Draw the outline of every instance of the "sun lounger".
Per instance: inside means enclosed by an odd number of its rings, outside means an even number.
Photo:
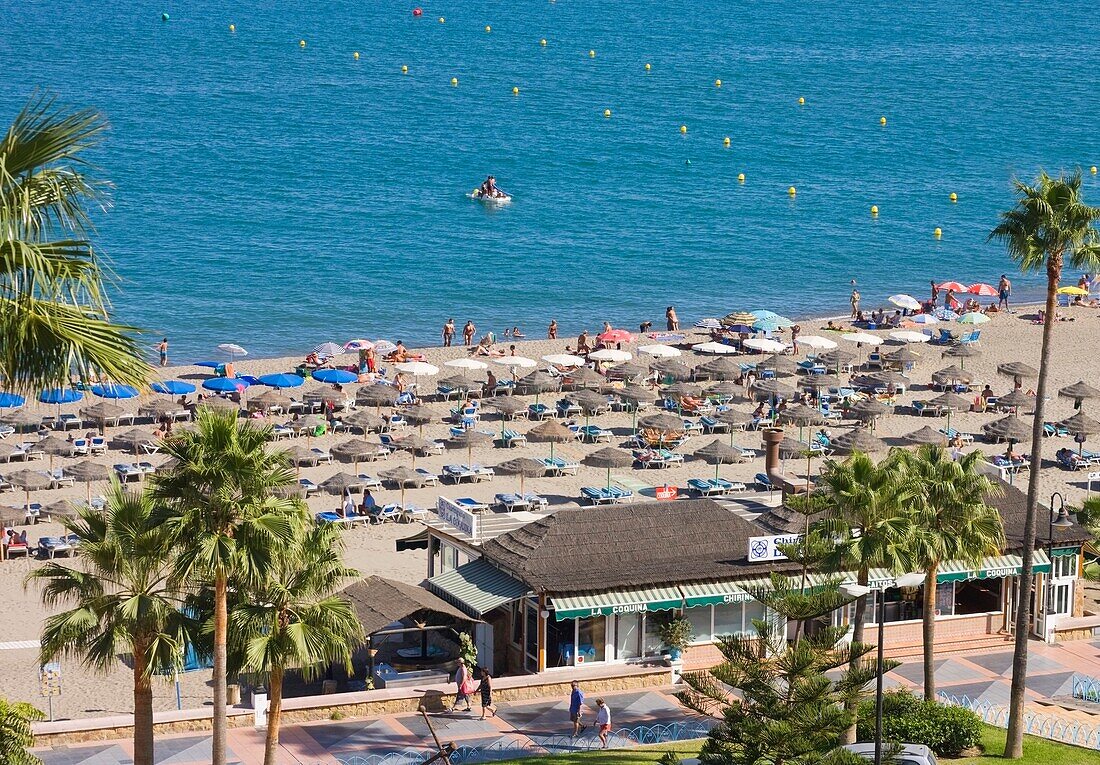
[[[24,514],[25,525],[36,524],[39,522],[42,514],[42,504],[35,502],[33,503],[23,505],[22,510]]]
[[[71,414],[61,414],[59,418],[57,419],[55,427],[60,430],[79,429],[84,425],[81,419],[75,415]]]
[[[504,447],[513,447],[523,445],[527,445],[528,441],[526,436],[514,430],[508,429],[503,429],[501,435],[500,441]]]
[[[766,473],[757,473],[754,479],[755,480],[756,488],[761,491],[772,491],[775,487]]]
[[[424,480],[424,486],[438,486],[440,483],[440,476],[422,467],[419,467],[414,469]],[[375,484],[380,488],[381,484],[376,479],[360,474],[361,479],[366,478]],[[374,488],[376,486],[364,484],[368,488]]]
[[[602,487],[581,487],[582,498],[587,500],[591,505],[611,504],[616,501],[616,497],[609,489]]]
[[[973,443],[975,437],[971,434],[963,433],[953,428],[945,428],[938,431],[945,435],[949,441],[953,440],[957,437],[965,444]]]
[[[578,405],[570,400],[566,399],[561,399],[556,404],[556,410],[559,417],[565,418],[574,415],[579,415],[583,413],[583,409]]]
[[[315,457],[318,463],[333,464],[333,455],[327,450],[315,447],[310,450]]]
[[[548,458],[542,460],[547,467],[548,472],[552,475],[557,476],[571,475],[576,476],[580,467],[579,463],[567,460],[560,457]]]
[[[911,406],[913,413],[918,416],[923,416],[927,415],[934,416],[945,416],[947,412],[947,408],[929,404],[921,401],[914,401]]]
[[[611,496],[614,502],[625,502],[633,499],[634,495],[632,491],[631,491],[614,486],[612,486],[606,490]]]
[[[315,522],[319,524],[329,524],[345,526],[352,526],[359,518],[359,516],[350,517],[346,517],[334,511],[323,511],[315,514]]]
[[[453,483],[458,484],[465,480],[473,482],[477,480],[477,474],[469,467],[465,465],[447,465],[443,467],[442,476],[443,479],[450,479]]]
[[[518,510],[525,510],[529,508],[530,504],[523,496],[512,493],[497,493],[495,497],[496,502],[501,508],[507,512]]]
[[[53,470],[42,471],[51,479],[53,488],[71,487],[75,485],[75,478],[65,476],[61,468],[57,468]]]
[[[135,464],[143,473],[147,474],[152,474],[156,472],[156,466],[149,462],[140,462]]]
[[[143,475],[143,471],[137,466],[133,464],[121,463],[116,463],[113,468],[117,475],[120,482],[125,483],[131,480],[140,480]]]
[[[74,552],[72,547],[65,538],[49,536],[39,538],[37,548],[40,557],[44,557],[52,559],[58,555],[70,556]]]
[[[307,497],[317,494],[320,490],[319,486],[311,480],[307,478],[300,478],[298,482],[300,486],[305,492]]]
[[[94,437],[90,440],[89,447],[89,454],[105,454],[107,449],[107,439],[104,437]]]
[[[5,558],[9,559],[20,556],[25,557],[29,557],[29,545],[26,538],[25,530],[18,538],[4,544]]]
[[[725,432],[729,431],[731,427],[730,423],[720,422],[708,416],[702,416],[699,420],[699,424],[706,433]]]
[[[543,420],[553,417],[555,413],[553,409],[545,404],[540,403],[536,404],[532,404],[528,406],[528,416],[530,419]]]
[[[531,509],[537,509],[541,510],[547,508],[549,504],[548,500],[544,497],[535,493],[528,492],[528,493],[523,494],[523,499],[530,505]]]
[[[592,443],[611,443],[613,439],[613,432],[595,425],[583,426],[580,430],[580,436],[582,440]]]
[[[1065,450],[1059,450],[1056,456],[1057,464],[1064,469],[1074,471],[1088,468],[1093,464],[1091,460],[1083,455],[1079,455],[1071,451]]]
[[[481,513],[489,510],[489,506],[486,504],[469,497],[460,497],[453,501],[457,504],[457,505],[470,512]]]
[[[689,488],[700,496],[724,495],[733,491],[734,484],[724,479],[696,479],[688,479],[688,484]]]
[[[371,524],[382,524],[389,520],[396,522],[402,520],[405,512],[399,504],[388,504],[386,505],[376,506],[369,514]]]
[[[1070,435],[1069,430],[1054,423],[1046,422],[1043,426],[1043,435],[1046,437],[1051,437],[1055,436],[1060,437],[1066,437]]]

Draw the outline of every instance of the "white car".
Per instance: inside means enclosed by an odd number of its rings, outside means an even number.
[[[933,752],[928,746],[917,744],[898,744],[884,743],[882,751],[884,763],[888,762],[892,765],[937,765],[937,761]],[[874,742],[844,745],[842,748],[870,761],[874,761],[875,746]]]

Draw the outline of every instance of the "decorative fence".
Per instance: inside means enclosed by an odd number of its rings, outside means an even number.
[[[1072,677],[1072,687],[1071,694],[1074,699],[1096,703],[1100,703],[1100,679],[1084,675],[1079,675],[1075,673]]]
[[[1087,748],[1100,750],[1100,716],[1094,725],[1062,717],[1055,714],[1042,714],[1029,711],[1024,712],[1024,732],[1027,734]],[[960,697],[941,692],[939,696],[940,703],[967,708],[978,714],[985,723],[1007,729],[1009,716],[1009,708],[971,699],[964,695]]]
[[[518,736],[504,737],[484,746],[459,746],[449,757],[450,765],[469,765],[518,758],[594,750],[602,747],[598,736],[591,735],[575,738],[567,735],[535,736]],[[620,729],[611,733],[608,740],[608,748],[625,748],[642,745],[667,743],[704,738],[710,729],[704,722],[693,722],[665,724]],[[435,750],[409,748],[401,751],[366,755],[334,755],[340,765],[422,765],[435,754]]]

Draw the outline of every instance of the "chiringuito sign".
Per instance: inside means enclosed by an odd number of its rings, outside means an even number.
[[[801,534],[749,537],[747,559],[750,563],[787,560],[786,556],[779,550],[778,546],[798,543],[802,538]]]

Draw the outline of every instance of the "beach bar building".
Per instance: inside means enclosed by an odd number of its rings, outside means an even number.
[[[565,666],[643,663],[660,660],[665,649],[657,631],[661,620],[673,614],[685,616],[692,624],[693,642],[682,658],[686,669],[703,668],[721,660],[714,640],[723,634],[754,634],[753,620],[771,617],[752,594],[769,586],[771,573],[796,574],[801,570],[778,551],[776,545],[797,539],[796,518],[781,507],[747,509],[744,504],[706,499],[662,501],[561,510],[546,515],[524,514],[478,516],[442,500],[425,533],[429,556],[428,589],[475,619],[480,660],[502,674],[549,672]],[[1007,540],[1004,551],[979,561],[946,561],[937,578],[937,645],[942,649],[972,649],[1004,643],[1012,632],[1011,612],[1022,563],[1024,495],[1008,486],[1002,496],[988,499],[1003,517]],[[1082,618],[1081,545],[1091,537],[1076,523],[1053,529],[1053,540],[1041,539],[1031,550],[1036,580],[1035,635],[1043,639],[1091,635],[1091,621]],[[898,588],[890,571],[872,571],[871,583],[876,604],[884,599],[886,646],[894,655],[918,654],[921,649],[922,587]],[[832,615],[833,624],[850,623],[851,606]],[[810,583],[824,582],[826,575],[812,571]],[[880,611],[868,608],[869,620]],[[1059,633],[1060,622],[1072,627]],[[854,573],[839,578],[854,582]]]

